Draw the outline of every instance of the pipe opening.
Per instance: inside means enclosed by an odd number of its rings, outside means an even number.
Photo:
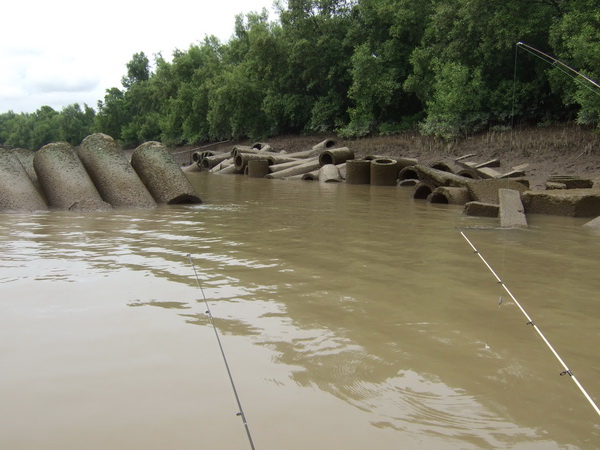
[[[449,204],[449,202],[448,198],[444,195],[438,192],[439,193],[433,193],[430,198],[430,202],[432,203],[443,204]]]
[[[432,189],[428,186],[423,184],[416,187],[413,196],[414,199],[427,199],[428,196],[432,193]]]

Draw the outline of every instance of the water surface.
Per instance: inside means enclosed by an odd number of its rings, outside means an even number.
[[[250,448],[202,296],[203,291],[211,309],[257,449],[523,448],[600,448],[600,419],[569,377],[558,375],[564,370],[457,230],[460,226],[502,278],[596,402],[600,399],[599,318],[597,261],[600,254],[600,233],[582,226],[584,219],[531,216],[528,230],[498,230],[495,220],[463,217],[460,207],[428,204],[411,198],[411,189],[255,179],[195,173],[192,179],[205,202],[198,206],[177,206],[87,214],[53,211],[36,215],[10,214],[0,215],[0,418],[0,448],[15,449],[135,449]],[[188,254],[192,257],[203,290],[198,289]]]

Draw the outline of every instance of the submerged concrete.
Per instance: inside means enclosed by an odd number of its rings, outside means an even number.
[[[526,213],[556,215],[576,217],[595,217],[600,216],[600,189],[565,189],[563,190],[535,191],[530,190],[522,194],[522,200]]]
[[[21,212],[31,212],[47,209],[47,205],[42,196],[34,184],[15,152],[8,150],[0,149],[0,211]]]
[[[59,142],[43,146],[36,154],[34,158],[34,167],[43,190],[50,206],[61,209],[90,210],[100,211],[112,209],[111,205],[103,200],[79,158],[70,144]]]
[[[85,138],[77,150],[79,157],[103,199],[114,207],[124,207],[151,208],[156,207],[156,203],[150,193],[121,150],[112,138],[106,134],[96,133]]]
[[[524,210],[519,191],[510,189],[501,189],[498,191],[499,197],[499,212],[500,226],[504,228],[523,228],[528,226]]]
[[[201,203],[202,201],[185,175],[165,146],[159,142],[151,141],[143,144],[136,148],[132,155],[131,164],[157,203],[175,204],[188,203]]]

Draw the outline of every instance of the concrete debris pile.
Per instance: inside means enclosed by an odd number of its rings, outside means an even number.
[[[410,187],[413,191],[412,198],[434,203],[461,205],[465,215],[498,218],[502,227],[527,227],[526,214],[545,214],[578,217],[600,217],[600,189],[595,189],[591,180],[574,176],[552,176],[546,181],[545,190],[531,190],[527,176],[528,163],[503,169],[500,159],[476,161],[477,154],[470,154],[455,158],[449,158],[426,165],[419,164],[417,159],[408,157],[392,158],[382,155],[370,155],[356,159],[353,151],[346,147],[337,147],[334,139],[326,139],[308,150],[294,153],[275,153],[269,144],[259,143],[249,146],[235,146],[229,153],[197,152],[193,157],[195,170],[204,170],[216,174],[242,174],[252,178],[315,180],[321,182],[340,182],[378,186]],[[585,225],[600,226],[600,219]]]
[[[0,212],[34,212],[51,208],[75,211],[106,211],[115,208],[155,208],[157,204],[202,203],[200,198],[166,147],[158,142],[144,143],[133,152],[131,164],[110,136],[98,133],[86,137],[77,149],[64,142],[47,144],[36,152],[22,149],[0,150]]]

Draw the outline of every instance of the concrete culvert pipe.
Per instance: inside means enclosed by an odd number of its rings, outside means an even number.
[[[318,172],[318,178],[319,182],[323,183],[334,182],[340,182],[342,181],[339,169],[335,165],[331,164],[326,164],[321,167]]]
[[[95,185],[103,200],[109,203],[114,207],[133,208],[153,208],[157,206],[152,196],[142,181],[112,137],[101,133],[95,133],[85,138],[76,151],[79,157]]]
[[[212,155],[208,156],[204,156],[199,162],[199,166],[206,170],[209,170],[226,160],[227,160],[231,157],[230,153],[224,153],[220,154]]]
[[[269,172],[269,161],[265,159],[255,159],[253,160],[249,160],[247,166],[247,173],[248,177],[253,178],[262,178],[266,176]]]
[[[341,164],[349,160],[354,160],[354,152],[345,146],[340,148],[326,150],[319,155],[319,163],[323,166],[329,164],[338,165],[336,164]]]
[[[149,141],[136,148],[132,155],[131,164],[158,204],[159,203],[173,204],[192,203],[200,203],[202,202],[183,172],[165,146],[158,142]]]
[[[405,167],[399,171],[398,178],[400,180],[418,180],[419,176],[418,177],[418,173],[415,169],[414,166],[408,166],[410,167]]]
[[[460,205],[464,205],[470,201],[471,199],[469,192],[467,188],[449,187],[438,187],[432,191],[428,199],[432,203],[447,204]]]
[[[266,174],[266,178],[275,179],[281,179],[290,177],[296,175],[302,175],[309,172],[320,169],[320,165],[317,158],[315,158],[302,164],[296,165],[292,167],[282,170],[276,172],[272,172],[267,175]]]
[[[396,186],[398,177],[398,165],[396,160],[392,159],[381,158],[379,159],[375,159],[371,161],[370,174],[371,185],[386,186]]]
[[[103,201],[94,184],[81,161],[70,144],[63,142],[46,144],[37,152],[34,158],[34,167],[40,183],[48,201],[49,206],[62,209],[93,211],[104,211],[112,209],[111,205]]]
[[[331,139],[326,139],[313,146],[312,150],[321,150],[328,149],[334,147],[336,143],[335,140]]]
[[[413,194],[413,198],[416,199],[421,199],[426,200],[433,191],[434,188],[430,185],[426,183],[422,182],[420,182],[416,184]]]
[[[17,156],[13,151],[0,149],[0,211],[21,212],[30,212],[44,210],[48,209],[46,203]]]
[[[371,162],[370,160],[348,160],[346,163],[346,182],[349,184],[370,184]]]

